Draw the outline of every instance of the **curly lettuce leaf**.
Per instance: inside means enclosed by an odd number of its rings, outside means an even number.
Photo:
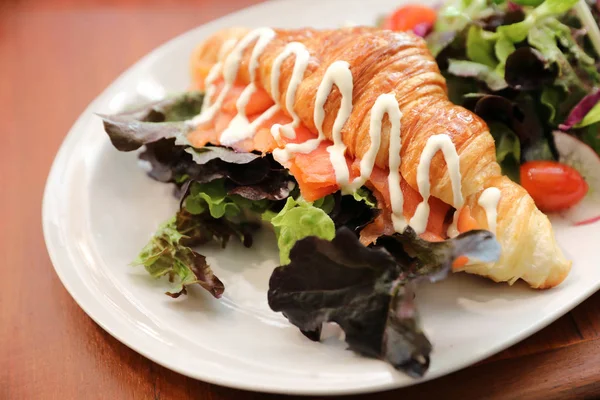
[[[532,27],[528,33],[528,40],[529,44],[541,52],[546,59],[558,65],[560,72],[560,79],[556,83],[561,85],[566,89],[571,85],[580,85],[582,84],[567,56],[567,53],[564,53],[557,42],[557,31],[552,27],[547,24],[541,24],[538,26]]]
[[[493,17],[497,10],[495,6],[491,6],[487,0],[451,0],[445,2],[439,11],[433,32],[426,37],[427,44],[432,54],[436,57],[448,48],[454,45],[455,41],[461,39],[461,34],[467,27],[479,24],[483,20]],[[472,50],[477,50],[473,46]]]
[[[520,174],[519,170],[521,155],[521,148],[519,140],[515,133],[504,124],[496,121],[491,121],[488,125],[496,144],[496,158],[502,169],[503,174],[507,176],[512,180],[518,183],[520,179]]]
[[[208,212],[213,218],[230,217],[234,217],[241,214],[241,208],[236,204],[234,196],[228,196],[224,180],[220,179],[207,183],[203,183],[193,182],[190,187],[188,196],[184,199],[184,208],[192,214],[196,215]]]
[[[546,127],[540,114],[538,105],[533,97],[527,94],[520,94],[514,101],[498,95],[485,95],[477,97],[473,108],[476,114],[483,118],[489,125],[493,122],[498,122],[507,126],[510,130],[516,134],[520,142],[521,154],[521,161],[542,160],[547,159],[551,160],[556,158],[551,146],[552,141],[547,138],[547,132],[551,133],[551,128]]]
[[[577,0],[546,0],[529,13],[523,21],[516,23],[499,27],[497,31],[503,36],[509,39],[514,43],[518,43],[523,41],[527,38],[529,33],[539,21],[545,21],[548,17],[557,16],[567,12],[579,1]]]
[[[252,246],[252,234],[261,226],[256,222],[252,221],[241,211],[261,212],[268,206],[267,201],[253,202],[240,197],[233,203],[228,197],[223,195],[219,187],[205,188],[202,198],[204,203],[201,210],[196,203],[187,204],[173,218],[162,225],[138,256],[132,265],[143,265],[151,276],[155,278],[167,276],[171,282],[178,281],[178,286],[172,291],[165,294],[175,298],[187,293],[187,288],[191,285],[198,284],[218,299],[224,291],[224,285],[214,274],[203,255],[199,254],[191,248],[215,240],[224,248],[232,236],[238,238],[246,248]],[[191,189],[185,200],[201,194],[195,189]]]
[[[342,196],[339,192],[332,196],[334,203],[332,209],[328,213],[331,218],[334,222],[336,230],[342,227],[347,227],[358,235],[361,229],[370,223],[380,214],[381,210],[377,208],[377,203],[370,191],[364,187],[358,190],[352,195]]]
[[[193,182],[183,203],[185,209],[192,214],[196,215],[208,212],[214,218],[232,218],[242,215],[242,210],[246,210],[256,213],[262,213],[268,208],[271,202],[266,199],[257,200],[245,198],[233,191],[241,187],[236,187],[232,190],[228,190],[225,179],[221,179],[205,183]]]
[[[189,232],[182,233],[178,228],[178,221],[183,216],[178,215],[165,223],[161,226],[133,263],[135,265],[143,265],[152,277],[156,278],[167,276],[172,283],[176,278],[179,282],[175,290],[166,294],[175,298],[187,293],[187,287],[196,283],[211,293],[214,297],[219,298],[224,291],[224,285],[213,273],[204,256],[196,252],[182,243],[183,239],[192,239],[193,235]]]
[[[363,186],[350,195],[343,195],[339,192],[324,197],[311,203],[300,198],[296,199],[289,197],[282,209],[277,212],[269,209],[262,213],[262,219],[271,223],[277,237],[280,254],[280,261],[282,265],[289,263],[289,253],[297,241],[308,236],[313,236],[329,240],[334,237],[336,229],[345,227],[358,234],[362,228],[375,219],[379,212],[376,206],[376,201],[370,191]]]
[[[207,243],[213,241],[219,243],[223,249],[225,248],[231,237],[238,238],[245,247],[251,247],[253,242],[252,234],[260,228],[260,224],[249,218],[242,217],[238,218],[213,218],[210,213],[194,214],[190,213],[185,209],[181,209],[177,215],[177,230],[184,235],[181,243],[187,246],[195,246]]]
[[[507,88],[508,85],[502,76],[498,74],[496,70],[489,67],[489,66],[479,63],[471,61],[451,59],[449,61],[448,72],[456,76],[463,77],[474,78],[485,83],[491,91],[498,91]]]
[[[195,91],[185,93],[157,102],[145,105],[139,108],[113,115],[98,115],[103,119],[104,128],[115,148],[121,151],[133,151],[145,144],[152,143],[162,139],[175,138],[189,132],[190,128],[184,121],[198,114],[201,110],[204,93]]]
[[[160,141],[146,145],[146,149],[140,155],[140,159],[147,161],[149,165],[148,174],[153,178],[162,182],[170,182],[181,185],[187,181],[192,181],[200,183],[209,183],[216,180],[225,179],[229,194],[236,194],[250,200],[281,200],[287,198],[296,186],[294,178],[276,162],[271,155],[262,157],[252,153],[239,153],[227,148],[213,147],[205,147],[201,149],[195,149],[178,146],[172,139]]]
[[[512,0],[513,3],[523,6],[531,6],[536,7],[538,6],[546,0]]]
[[[331,240],[335,235],[335,225],[333,221],[325,211],[312,203],[300,199],[296,200],[289,196],[283,209],[274,215],[270,212],[264,215],[263,218],[271,223],[275,231],[280,254],[280,262],[284,265],[290,262],[289,253],[298,240],[310,236],[321,238],[327,240]]]
[[[155,103],[149,104],[135,110],[111,116],[102,116],[106,132],[117,149],[123,151],[131,151],[146,145],[139,157],[148,165],[148,175],[159,181],[176,183],[179,187],[188,181],[205,183],[224,178],[228,179],[228,188],[236,194],[251,200],[278,200],[285,199],[295,187],[294,179],[270,156],[263,157],[253,153],[237,152],[229,148],[208,146],[201,148],[190,147],[184,135],[190,130],[185,121],[200,113],[204,94],[200,92],[190,92]]]
[[[499,62],[499,64],[496,68],[497,72],[501,74],[505,69],[506,62],[508,58],[516,49],[515,45],[509,40],[502,36],[497,39],[494,45],[494,51],[495,55]]]
[[[487,0],[452,0],[444,2],[443,7],[439,10],[437,19],[435,25],[436,32],[455,32],[460,31],[467,27],[470,23],[480,19],[485,18],[493,14],[494,10],[488,4]]]
[[[355,201],[364,203],[367,207],[373,208],[377,207],[377,202],[372,193],[364,186],[352,193],[352,196]]]
[[[275,312],[280,312],[305,335],[312,340],[319,340],[323,323],[335,322],[343,329],[349,348],[363,355],[384,360],[411,376],[421,377],[428,368],[432,346],[422,330],[414,301],[415,284],[420,281],[436,282],[446,276],[454,260],[462,255],[483,261],[493,261],[499,257],[500,247],[491,233],[484,231],[472,231],[444,242],[432,243],[421,240],[409,228],[405,233],[380,238],[382,245],[369,248],[362,245],[351,230],[344,228],[338,230],[334,238],[330,241],[311,236],[297,242],[290,255],[291,262],[287,265],[276,268],[270,278],[268,296],[269,305]]]
[[[466,53],[468,58],[474,62],[485,65],[490,68],[496,68],[498,61],[495,55],[495,45],[496,41],[493,32],[484,31],[480,26],[473,25],[468,28],[466,43]]]
[[[226,163],[233,164],[249,164],[262,156],[253,153],[237,152],[231,149],[224,147],[207,146],[202,148],[186,148],[185,151],[192,155],[192,159],[196,164],[203,165],[213,160],[220,160]]]
[[[530,47],[521,47],[510,54],[507,58],[505,64],[505,72],[504,76],[506,81],[511,88],[518,90],[527,91],[538,90],[553,84],[558,75],[558,72],[554,64],[549,63],[540,52]]]

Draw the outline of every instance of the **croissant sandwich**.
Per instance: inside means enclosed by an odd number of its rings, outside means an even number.
[[[209,143],[231,147],[236,150],[270,153],[294,175],[304,199],[314,201],[339,190],[348,194],[364,184],[374,193],[382,213],[361,231],[361,243],[368,244],[376,241],[379,236],[411,227],[426,240],[436,241],[473,229],[487,229],[495,234],[502,248],[501,258],[495,263],[467,262],[454,268],[511,284],[520,278],[535,288],[550,288],[562,282],[570,270],[571,262],[566,260],[557,244],[548,218],[537,209],[532,199],[523,188],[502,175],[496,161],[494,141],[485,123],[471,112],[450,102],[447,97],[445,81],[422,39],[414,35],[361,27],[324,31],[311,30],[231,29],[218,32],[199,46],[193,55],[191,65],[195,88],[206,91],[203,112],[193,120],[193,131],[186,137],[195,148]]]

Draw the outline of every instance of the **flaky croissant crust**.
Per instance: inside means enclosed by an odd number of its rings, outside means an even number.
[[[486,124],[471,112],[448,101],[445,81],[422,39],[410,33],[400,33],[363,27],[332,30],[276,30],[276,36],[266,47],[260,57],[255,83],[271,94],[271,72],[274,60],[289,42],[301,42],[308,50],[311,57],[303,79],[296,91],[294,109],[303,124],[313,132],[317,131],[313,118],[317,89],[328,67],[335,61],[342,60],[349,63],[353,78],[352,112],[342,130],[342,137],[348,153],[355,158],[362,158],[370,147],[369,126],[369,113],[378,96],[385,93],[394,93],[403,115],[401,122],[402,160],[400,171],[402,176],[411,187],[418,191],[416,171],[423,150],[430,136],[444,133],[449,135],[460,157],[462,193],[480,226],[488,227],[485,212],[476,202],[479,196],[486,187],[498,187],[501,191],[501,198],[498,208],[497,236],[503,248],[503,257],[493,265],[468,265],[463,270],[489,277],[497,281],[513,282],[521,277],[535,288],[552,287],[561,282],[569,272],[571,263],[565,259],[557,245],[548,218],[538,210],[530,196],[518,185],[502,176],[495,157],[495,144]],[[197,81],[202,81],[211,66],[216,63],[221,45],[228,39],[239,39],[249,31],[242,28],[234,28],[217,33],[205,41],[193,54],[192,71]],[[444,158],[440,152],[432,160],[430,174],[432,195],[455,207],[450,178]],[[334,87],[325,104],[324,135],[331,140],[333,124],[341,101],[341,93]],[[287,114],[285,98],[296,57],[290,56],[281,65],[278,102]],[[375,162],[379,167],[388,168],[389,126],[386,120],[383,127],[381,146]],[[250,45],[243,54],[237,78],[238,83],[248,84],[250,79],[248,66],[252,50]]]

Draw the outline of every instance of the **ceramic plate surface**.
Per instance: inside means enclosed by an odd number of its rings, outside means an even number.
[[[159,224],[174,214],[177,206],[171,187],[149,179],[138,166],[135,154],[118,152],[112,148],[96,113],[114,113],[131,103],[161,99],[167,94],[184,90],[188,85],[188,60],[192,50],[201,40],[218,29],[236,25],[251,26],[335,28],[351,21],[361,24],[373,24],[379,15],[396,7],[402,1],[328,0],[290,0],[266,3],[238,12],[195,29],[156,49],[121,76],[90,105],[71,129],[56,158],[47,183],[43,207],[43,220],[46,243],[57,273],[67,289],[86,313],[121,342],[158,363],[190,377],[222,385],[260,391],[306,394],[338,394],[374,391],[405,386],[418,382],[396,371],[386,363],[361,357],[347,351],[336,327],[327,327],[322,344],[306,340],[281,314],[272,313],[267,304],[268,278],[278,259],[273,233],[264,232],[251,250],[233,244],[225,251],[215,248],[202,249],[227,288],[224,297],[219,302],[202,290],[190,290],[189,296],[175,300],[161,294],[168,288],[168,282],[149,278],[143,269],[128,266]],[[574,228],[560,221],[553,221],[559,243],[575,264],[568,279],[556,289],[536,292],[519,283],[512,287],[463,274],[455,274],[444,282],[420,288],[418,299],[425,330],[434,345],[430,370],[424,379],[432,379],[467,366],[507,347],[547,325],[592,294],[600,285],[600,267],[592,252],[600,234],[600,223]]]

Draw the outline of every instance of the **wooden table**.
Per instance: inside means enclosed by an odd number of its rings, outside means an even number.
[[[232,390],[193,380],[163,368],[130,350],[101,329],[80,309],[63,287],[55,274],[45,249],[40,220],[42,194],[49,167],[64,136],[76,118],[96,95],[133,62],[162,42],[197,25],[260,0],[51,0],[3,0],[0,7],[0,272],[0,399],[191,399],[276,398],[272,396]],[[480,364],[438,380],[406,389],[384,393],[380,397],[389,399],[432,398],[581,398],[600,394],[600,297],[599,293],[536,335]]]

